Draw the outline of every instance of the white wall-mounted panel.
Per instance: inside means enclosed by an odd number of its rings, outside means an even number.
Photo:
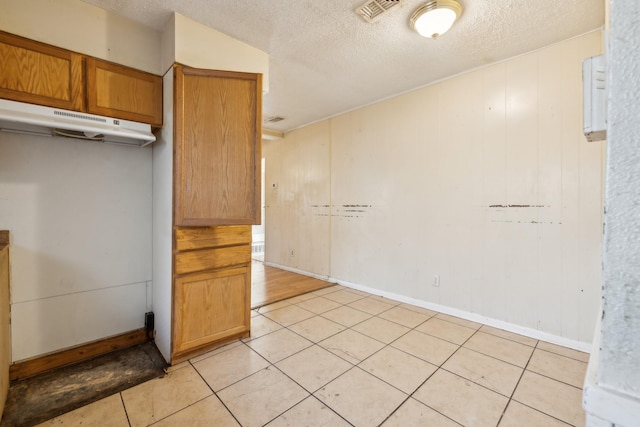
[[[120,146],[62,138],[52,138],[0,133],[0,216],[3,226],[12,232],[12,302],[16,303],[94,289],[146,281],[151,277],[151,150]]]
[[[11,312],[12,320],[12,360],[19,361],[34,356],[119,334],[144,327],[144,315],[146,308],[146,282],[70,294],[12,304]]]
[[[123,309],[117,300],[107,304],[102,298],[101,290],[151,281],[151,150],[60,138],[49,138],[0,132],[0,227],[11,231],[11,295],[14,308],[21,304],[33,311],[42,300],[43,307],[52,307],[54,301],[62,301],[58,310],[50,309],[46,329],[41,332],[31,329],[32,322],[20,316],[12,318],[12,336],[18,349],[15,355],[21,358],[30,357],[84,342],[85,337],[100,338],[103,328],[95,328],[90,320],[78,323],[78,332],[59,342],[39,335],[46,333],[62,336],[70,318],[77,319],[71,312],[75,309],[61,296],[82,294],[87,304],[104,304],[105,313],[109,310],[120,317]],[[42,345],[21,347],[17,339],[38,341]],[[144,319],[145,305],[144,298],[140,311],[125,315]],[[127,332],[132,329],[109,329],[110,334]]]

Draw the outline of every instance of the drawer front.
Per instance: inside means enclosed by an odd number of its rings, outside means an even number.
[[[215,227],[177,227],[174,232],[175,238],[175,245],[176,251],[181,252],[181,251],[237,245],[250,245],[252,240],[251,230],[251,226],[217,226]]]
[[[251,260],[251,245],[243,245],[241,246],[236,246],[208,249],[178,253],[175,254],[175,274],[180,275],[194,272],[224,268],[240,265],[250,264]]]

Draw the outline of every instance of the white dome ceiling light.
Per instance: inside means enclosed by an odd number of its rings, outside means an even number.
[[[431,0],[419,7],[410,17],[410,26],[422,36],[435,39],[447,32],[462,13],[463,9],[462,4],[457,0]]]

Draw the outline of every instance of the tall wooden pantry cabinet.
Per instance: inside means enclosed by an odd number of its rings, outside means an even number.
[[[154,297],[154,311],[156,315],[156,342],[163,355],[172,363],[179,362],[230,340],[248,336],[250,329],[251,253],[251,224],[260,224],[261,106],[261,74],[196,69],[176,64],[164,78],[164,127],[158,142],[154,147]]]

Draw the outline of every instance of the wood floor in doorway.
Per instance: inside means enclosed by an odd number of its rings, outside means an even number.
[[[268,266],[265,266],[263,262],[252,260],[252,287],[251,292],[252,309],[267,305],[275,302],[334,285],[333,283]]]

